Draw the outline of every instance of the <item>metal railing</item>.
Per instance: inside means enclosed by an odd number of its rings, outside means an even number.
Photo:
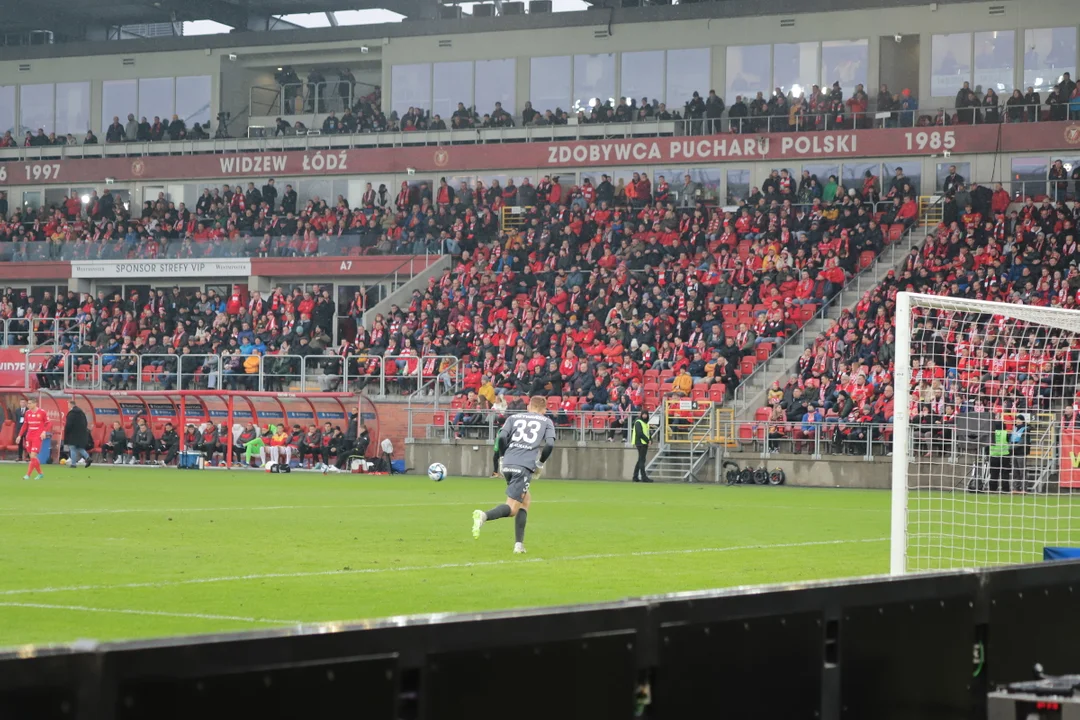
[[[252,125],[264,133],[256,137],[195,140],[20,147],[0,149],[0,159],[42,160],[64,158],[217,153],[449,144],[468,144],[533,141],[538,142],[668,136],[690,136],[723,132],[772,132],[909,127],[941,127],[934,119],[947,117],[950,126],[955,118],[965,122],[971,108],[939,107],[897,110],[833,113],[813,113],[798,115],[793,126],[789,113],[731,118],[730,108],[719,118],[685,118],[662,120],[657,117],[625,122],[560,124],[436,131],[430,130],[291,135],[274,136],[274,127]],[[1070,118],[1068,106],[1058,106],[1057,115],[1046,105],[1002,106],[997,106],[997,122],[986,123],[986,110],[995,108],[977,108],[981,115],[976,122],[959,124],[985,124],[1062,121]],[[266,107],[267,115],[309,119],[321,131],[321,112],[283,113],[284,95],[262,88],[259,92],[261,99],[251,98],[253,107]],[[265,99],[268,92],[273,93],[273,99]],[[323,85],[332,86],[337,82],[329,81]],[[1080,117],[1074,110],[1072,120]],[[325,97],[322,102],[336,102]]]
[[[785,421],[758,421],[743,424],[749,433],[744,432],[740,446],[742,450],[757,450],[763,458],[776,453],[808,454],[813,459],[820,459],[827,455],[858,456],[867,460],[892,455],[892,424],[862,423],[840,419],[817,422]]]
[[[34,318],[9,318],[0,320],[0,347],[26,347],[31,348],[68,343],[81,343],[85,338],[88,324],[78,318]]]
[[[196,390],[224,390],[309,393],[352,392],[376,396],[400,394],[447,400],[461,392],[461,374],[458,370],[459,359],[452,356],[342,356],[334,354],[291,355],[269,354],[260,356],[257,364],[245,362],[251,355],[171,353],[55,353],[49,348],[37,348],[25,369],[25,387],[33,387],[34,379],[40,387],[57,390],[149,391]],[[55,356],[59,363],[48,363]]]
[[[507,409],[503,411],[486,408],[449,408],[437,409],[409,406],[407,412],[406,441],[429,440],[451,443],[457,440],[474,440],[491,443],[507,417],[525,411],[524,407]],[[591,441],[629,443],[629,428],[634,414],[620,411],[590,411],[578,410],[566,411],[548,407],[547,415],[555,425],[557,437],[562,441],[584,444]]]

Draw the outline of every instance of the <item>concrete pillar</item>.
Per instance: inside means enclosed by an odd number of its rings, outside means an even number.
[[[258,291],[261,293],[268,293],[272,291],[273,287],[270,278],[265,276],[249,276],[248,283],[248,288],[249,292],[254,291]]]

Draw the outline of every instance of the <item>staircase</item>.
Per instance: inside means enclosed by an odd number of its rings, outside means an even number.
[[[668,426],[664,404],[658,411],[660,423],[657,435],[660,439],[660,448],[647,465],[646,472],[651,479],[664,482],[694,482],[704,480],[700,475],[714,451],[717,434],[716,430],[717,414],[711,407],[689,427],[683,426],[673,432]],[[673,439],[677,442],[668,442]]]
[[[757,409],[765,404],[767,390],[775,380],[780,380],[782,386],[794,371],[798,358],[806,348],[812,348],[815,342],[840,315],[843,309],[852,309],[866,292],[876,287],[886,276],[889,271],[900,269],[911,249],[920,245],[925,236],[924,232],[916,233],[917,227],[909,231],[885,248],[872,265],[853,277],[837,295],[821,309],[816,317],[807,323],[785,343],[775,350],[767,361],[758,365],[753,373],[741,383],[735,391],[734,407],[736,422],[752,421]]]
[[[711,454],[709,448],[705,448],[701,451],[696,451],[689,447],[667,445],[657,453],[647,467],[647,473],[650,478],[660,482],[674,482],[685,481],[690,482],[707,480],[701,474]]]
[[[932,196],[919,196],[919,215],[920,219],[919,226],[925,229],[934,228],[943,221],[943,206],[942,202],[944,198],[940,195]]]

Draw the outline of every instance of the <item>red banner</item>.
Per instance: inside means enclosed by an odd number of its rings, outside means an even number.
[[[242,277],[254,276],[285,278],[340,276],[363,277],[370,281],[395,273],[407,278],[421,272],[440,259],[440,255],[414,256],[395,255],[375,256],[297,258],[251,258],[250,271],[244,270]],[[9,281],[42,280],[65,281],[72,277],[107,279],[122,277],[160,277],[162,273],[148,274],[140,271],[139,265],[168,265],[168,260],[124,262],[86,261],[74,263],[79,272],[73,273],[73,263],[67,261],[12,263],[0,263],[0,280]],[[236,272],[221,272],[213,274],[212,270],[205,270],[198,274],[193,275],[178,271],[169,277],[184,279],[197,279],[207,277],[223,278],[236,276]],[[208,264],[216,263],[224,268],[227,262],[238,263],[237,260],[220,261],[208,260]],[[95,272],[85,272],[88,266],[94,266]]]
[[[410,169],[427,173],[466,173],[495,170],[546,172],[569,168],[592,167],[745,163],[749,160],[785,160],[923,156],[928,155],[1047,151],[1080,148],[1080,122],[1045,123],[758,134],[724,134],[705,137],[683,137],[446,146],[266,152],[125,158],[38,160],[0,163],[0,185],[99,183],[106,177],[119,181],[181,179],[226,180],[291,176],[364,175],[403,173]]]
[[[47,354],[40,352],[29,355],[25,352],[27,348],[9,347],[0,349],[0,388],[8,389],[17,388],[25,388],[27,380],[26,365],[28,356],[31,362],[30,387],[35,389],[37,385],[36,373],[47,358]]]
[[[1061,440],[1059,458],[1059,479],[1061,488],[1071,488],[1080,487],[1080,430],[1063,429],[1061,433]]]

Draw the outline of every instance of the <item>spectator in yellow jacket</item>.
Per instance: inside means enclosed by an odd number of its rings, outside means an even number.
[[[245,374],[249,378],[248,387],[251,390],[259,390],[257,377],[259,373],[261,358],[260,350],[254,349],[249,356],[246,357],[243,364]]]
[[[686,367],[684,366],[673,380],[673,394],[684,396],[688,396],[692,393],[693,385],[693,380]]]

